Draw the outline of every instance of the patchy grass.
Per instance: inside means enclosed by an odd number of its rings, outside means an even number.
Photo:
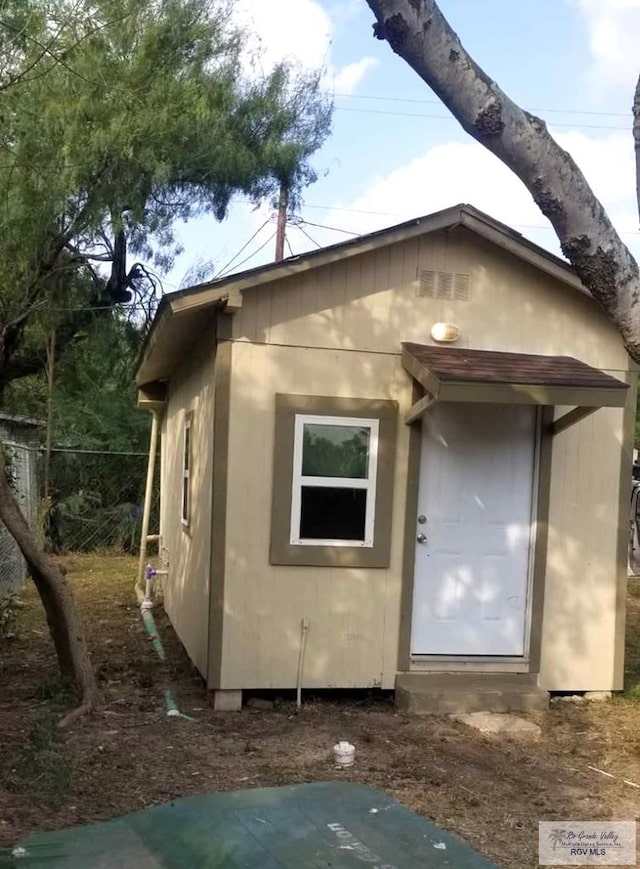
[[[625,696],[640,703],[640,578],[629,579],[627,606],[627,636],[625,666]]]
[[[39,803],[52,808],[62,800],[68,798],[71,787],[71,761],[58,724],[58,716],[46,708],[36,718],[24,741],[15,752],[4,755],[0,764],[0,777],[8,791],[16,795],[27,795],[36,792]]]
[[[639,792],[622,781],[640,781],[640,580],[630,582],[626,693],[608,703],[555,703],[548,712],[531,716],[542,727],[542,738],[528,743],[484,737],[444,717],[414,718],[397,713],[387,695],[317,698],[308,696],[301,715],[285,696],[273,709],[248,708],[240,714],[213,713],[207,695],[162,612],[155,614],[169,661],[161,667],[140,620],[133,592],[136,562],[127,557],[84,555],[64,559],[87,630],[104,704],[99,714],[61,733],[55,725],[58,718],[75,704],[75,698],[59,680],[43,616],[34,591],[29,587],[17,612],[16,637],[0,642],[0,845],[11,845],[35,829],[52,829],[104,819],[192,793],[336,778],[330,748],[340,737],[356,744],[358,764],[340,776],[384,790],[407,806],[461,836],[505,869],[530,869],[536,865],[538,821],[569,817],[633,819],[638,813]],[[169,681],[175,686],[179,708],[196,719],[192,722],[167,718],[161,693]],[[611,773],[613,780],[590,770],[590,766]]]

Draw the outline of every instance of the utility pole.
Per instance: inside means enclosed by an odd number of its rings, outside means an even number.
[[[280,189],[277,216],[276,246],[275,255],[275,261],[278,262],[282,261],[284,257],[284,249],[286,230],[286,226],[288,203],[288,189],[284,183],[282,183]]]

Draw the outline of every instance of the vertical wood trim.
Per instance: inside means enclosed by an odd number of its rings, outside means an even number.
[[[624,686],[625,637],[628,582],[628,566],[629,518],[632,471],[632,460],[635,435],[636,395],[638,384],[638,374],[630,371],[625,378],[630,385],[623,417],[623,438],[621,448],[618,517],[618,532],[616,568],[616,595],[614,649],[612,683],[612,690],[622,690]]]
[[[229,425],[232,343],[227,341],[219,341],[216,347],[214,378],[213,466],[212,473],[211,553],[210,564],[208,670],[206,676],[208,688],[219,688],[221,684],[224,601],[227,497],[229,438]]]
[[[398,658],[398,670],[405,671],[410,670],[411,649],[410,651],[415,562],[416,520],[418,505],[422,428],[421,423],[419,419],[410,427],[405,508],[405,521],[402,566],[402,582],[400,614]],[[424,394],[414,381],[412,403],[414,404]]]
[[[538,461],[538,481],[537,492],[533,496],[538,498],[535,507],[536,535],[532,555],[534,561],[533,565],[531,594],[529,654],[529,672],[539,673],[541,660],[544,600],[548,538],[553,435],[552,431],[554,411],[552,406],[541,407],[540,445]]]

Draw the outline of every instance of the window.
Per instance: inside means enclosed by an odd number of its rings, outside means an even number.
[[[294,457],[290,543],[294,545],[373,546],[378,435],[378,421],[373,419],[303,415],[298,413],[295,418]]]
[[[295,565],[385,567],[389,565],[394,471],[396,461],[397,403],[389,400],[340,398],[323,396],[277,395],[275,436],[270,563]]]
[[[191,481],[192,459],[192,427],[193,413],[189,412],[185,417],[183,433],[182,487],[182,500],[181,517],[182,525],[186,528],[190,527],[191,519]]]

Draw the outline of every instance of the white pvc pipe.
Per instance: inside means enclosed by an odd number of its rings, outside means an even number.
[[[301,641],[299,657],[297,681],[296,700],[296,705],[297,709],[301,708],[302,703],[301,699],[302,681],[304,661],[306,646],[307,635],[309,627],[309,621],[304,617],[301,622]]]
[[[144,507],[140,544],[140,552],[136,586],[139,598],[143,592],[143,580],[144,576],[148,533],[152,499],[159,424],[159,415],[156,410],[152,410],[152,422],[146,483]]]

